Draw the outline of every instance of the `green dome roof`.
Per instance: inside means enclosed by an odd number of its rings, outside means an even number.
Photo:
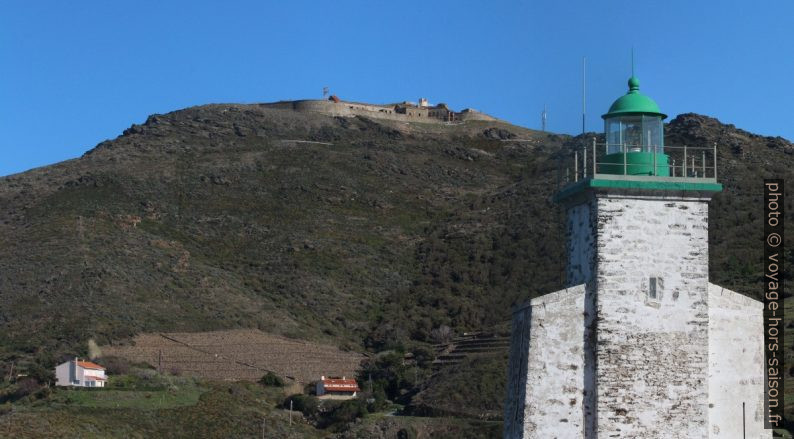
[[[668,116],[662,113],[654,100],[647,96],[639,93],[639,80],[633,76],[628,80],[629,92],[625,95],[617,99],[610,107],[608,112],[601,117],[605,119],[614,116],[634,114],[640,114],[657,115],[664,119]]]

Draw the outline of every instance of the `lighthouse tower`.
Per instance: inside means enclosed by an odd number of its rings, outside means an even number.
[[[698,438],[771,437],[771,430],[763,430],[763,326],[762,303],[708,282],[708,202],[718,192],[716,145],[687,146],[664,145],[663,114],[652,99],[641,93],[637,77],[628,80],[629,92],[615,101],[603,117],[605,124],[605,143],[592,143],[573,152],[570,180],[554,197],[567,214],[567,288],[535,298],[514,309],[504,430],[505,438]]]

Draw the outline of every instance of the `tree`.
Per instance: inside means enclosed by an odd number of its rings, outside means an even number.
[[[451,340],[453,335],[452,329],[446,325],[441,325],[440,327],[436,328],[431,331],[431,337],[435,343],[445,343]]]

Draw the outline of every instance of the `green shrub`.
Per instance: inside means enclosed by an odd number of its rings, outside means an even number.
[[[114,389],[119,389],[130,390],[138,388],[139,384],[139,378],[134,375],[110,375],[107,386]]]
[[[403,428],[397,432],[397,439],[415,439],[417,436],[413,429],[411,428]]]
[[[25,378],[20,380],[15,384],[3,390],[0,394],[0,403],[12,402],[20,400],[29,396],[35,400],[35,396],[42,386],[33,378]]]
[[[367,381],[371,378],[373,382],[373,391],[377,388],[382,388],[385,392],[387,397],[393,400],[398,398],[406,391],[411,388],[411,382],[408,376],[408,369],[404,363],[402,354],[398,352],[392,352],[376,357],[378,358],[366,360],[362,364],[362,370],[359,374],[359,381]]]
[[[268,371],[259,381],[259,383],[265,386],[274,387],[283,387],[285,384],[282,378],[277,375],[271,371]]]
[[[298,394],[294,394],[285,399],[283,406],[286,410],[290,408],[290,402],[292,402],[292,409],[301,412],[308,417],[316,417],[319,412],[319,400],[315,397],[307,395]]]
[[[337,406],[327,415],[326,419],[329,424],[348,423],[354,421],[355,419],[364,417],[368,412],[367,402],[364,400],[359,398],[355,398],[343,402]]]
[[[368,404],[368,410],[372,413],[384,410],[388,405],[389,407],[389,402],[386,397],[385,391],[381,388],[376,388],[372,396],[374,401]]]
[[[55,375],[53,369],[47,368],[37,362],[36,363],[32,363],[26,366],[25,369],[28,377],[35,380],[39,383],[46,383],[55,381]]]

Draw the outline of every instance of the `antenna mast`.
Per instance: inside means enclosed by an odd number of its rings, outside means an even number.
[[[329,88],[328,86],[324,86],[322,92],[323,90],[323,99],[326,99],[329,93]]]
[[[583,57],[582,72],[582,134],[586,133],[585,132],[586,110],[586,57]]]
[[[545,103],[544,105],[544,109],[541,115],[542,117],[542,131],[544,132],[546,131],[547,113],[547,107]]]

